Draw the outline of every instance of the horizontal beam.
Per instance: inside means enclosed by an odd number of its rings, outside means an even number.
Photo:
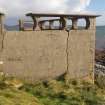
[[[45,22],[50,21],[48,22],[55,21],[60,21],[60,19],[47,19],[45,20],[41,20],[38,22]]]
[[[102,15],[90,14],[53,14],[49,13],[51,14],[41,13],[29,13],[27,14],[26,15],[26,16],[30,16],[41,17],[76,17],[80,18],[85,17],[98,17]]]

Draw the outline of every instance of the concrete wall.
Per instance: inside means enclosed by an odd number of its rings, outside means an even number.
[[[51,78],[55,78],[55,77],[59,76],[67,71],[68,71],[69,77],[72,78],[88,79],[93,80],[94,61],[95,41],[95,30],[71,30],[69,33],[63,30],[62,31],[58,30],[54,31],[51,30],[47,31],[40,31],[12,32],[6,32],[5,34],[1,35],[0,36],[1,37],[0,42],[0,59],[2,70],[10,75],[16,76],[22,79],[33,81]]]
[[[71,31],[69,34],[68,45],[68,65],[69,73],[72,78],[77,78],[89,80],[93,80],[94,78],[94,74],[93,74],[95,59],[94,61],[95,57],[94,59],[95,55],[94,56],[95,52],[95,31],[91,30],[79,30],[75,31]]]

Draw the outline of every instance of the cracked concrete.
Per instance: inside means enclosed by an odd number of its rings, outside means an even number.
[[[68,34],[67,39],[66,49],[66,53],[67,57],[66,55],[67,59],[66,57],[67,61],[67,67],[66,71],[68,74],[69,68],[69,58],[68,60],[69,56],[69,50],[68,52],[69,43],[69,36],[70,38],[69,32],[66,33]]]
[[[2,52],[4,48],[4,38],[6,34],[6,31],[4,31],[1,35],[1,45],[0,52]]]
[[[2,52],[4,47],[4,42],[5,32],[3,32],[0,36],[0,52]]]
[[[1,48],[0,57],[0,61],[3,61],[3,71],[9,74],[10,75],[17,76],[18,78],[27,80],[31,81],[35,81],[44,79],[48,79],[55,78],[60,75],[66,72],[69,74],[69,78],[78,78],[89,80],[93,80],[93,76],[94,64],[95,42],[95,30],[72,30],[69,32],[63,31],[54,31],[48,30],[50,31],[46,31],[26,32],[7,32],[5,33],[5,37],[0,38],[2,39],[0,43]],[[0,37],[2,36],[1,34]]]

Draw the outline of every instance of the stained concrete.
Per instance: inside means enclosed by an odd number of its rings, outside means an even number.
[[[56,78],[56,77],[61,75],[66,72],[68,72],[70,78],[84,79],[93,81],[94,60],[95,48],[95,30],[90,29],[92,30],[72,30],[69,32],[67,32],[63,30],[62,31],[58,30],[54,31],[51,30],[47,31],[35,31],[15,32],[9,32],[9,31],[4,34],[4,37],[1,38],[1,44],[0,59],[2,70],[12,76],[17,76],[18,78],[27,80],[32,81],[43,80],[52,78]]]
[[[68,70],[71,77],[71,78],[75,78],[88,79],[93,80],[94,76],[93,72],[94,70],[94,65],[95,59],[94,61],[95,57],[94,59],[95,55],[94,56],[95,52],[95,31],[91,30],[79,30],[77,31],[70,31],[69,35],[68,44]]]
[[[17,76],[20,78],[24,79],[25,78],[32,81],[36,81],[36,80],[52,78],[56,77],[62,74],[66,71],[66,65],[67,67],[66,61],[67,63],[66,56],[66,47],[67,41],[66,43],[67,36],[67,32],[65,31],[38,31],[34,32],[7,32],[4,39],[3,44],[3,49],[1,55],[1,61],[3,61],[3,70],[10,75]]]

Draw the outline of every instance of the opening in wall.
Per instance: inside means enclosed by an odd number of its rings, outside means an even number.
[[[71,19],[67,19],[66,22],[66,29],[69,30],[72,28],[72,20]]]
[[[49,21],[45,21],[43,25],[43,29],[49,29],[49,25],[50,25]]]
[[[86,19],[82,18],[83,19],[78,19],[77,25],[79,30],[87,29],[86,28],[87,24],[86,23]]]
[[[60,29],[60,22],[59,21],[55,21],[54,20],[52,29]]]

